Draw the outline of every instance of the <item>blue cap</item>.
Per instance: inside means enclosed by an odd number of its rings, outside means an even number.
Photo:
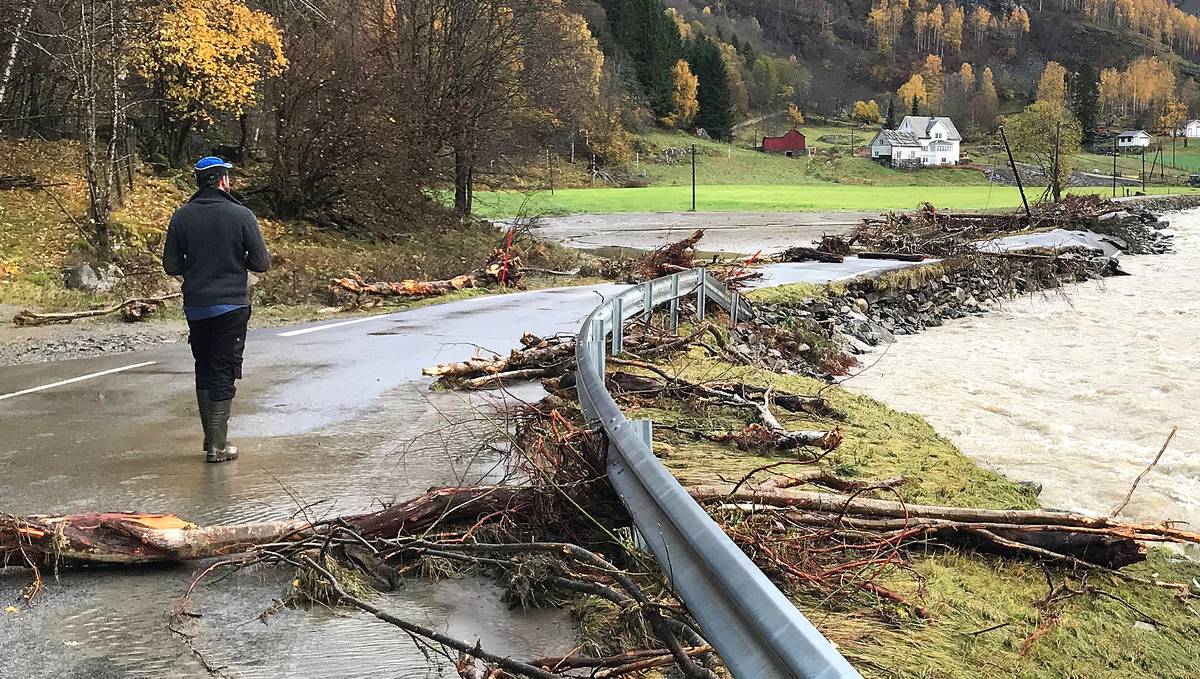
[[[232,164],[225,162],[222,158],[215,156],[208,156],[198,160],[194,167],[194,171],[199,172],[216,168],[233,168]]]

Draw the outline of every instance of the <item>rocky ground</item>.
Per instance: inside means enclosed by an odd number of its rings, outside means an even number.
[[[772,325],[817,327],[834,345],[856,355],[868,352],[875,346],[893,341],[896,335],[913,334],[950,320],[987,312],[1006,299],[1019,295],[1055,289],[1068,284],[1122,273],[1114,256],[1083,248],[1071,248],[1054,254],[1039,250],[1024,250],[1020,253],[973,253],[828,289],[825,295],[798,302],[758,305],[765,321]],[[1184,208],[1195,204],[1197,197],[1176,197],[1128,204],[1126,210],[1101,216],[1093,230],[1127,254],[1161,254],[1171,251],[1171,234],[1166,231],[1168,221],[1160,219],[1154,210]],[[766,344],[774,338],[759,338]]]
[[[0,366],[65,360],[128,352],[158,344],[186,341],[187,327],[183,321],[162,320],[141,324],[129,324],[117,321],[77,321],[68,325],[56,325],[31,328],[16,328],[10,325],[0,325]],[[8,305],[0,305],[0,318],[10,318],[19,308]]]

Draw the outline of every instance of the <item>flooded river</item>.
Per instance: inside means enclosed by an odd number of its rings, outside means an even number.
[[[1168,215],[1176,232],[1177,254],[1122,258],[1122,267],[1134,275],[1069,287],[1065,295],[1033,296],[1007,302],[1001,310],[900,339],[868,370],[845,385],[901,410],[918,413],[979,463],[1017,479],[1044,483],[1043,504],[1052,507],[1108,514],[1118,506],[1135,478],[1153,458],[1174,425],[1180,429],[1156,469],[1142,482],[1123,515],[1134,518],[1183,520],[1200,526],[1200,370],[1200,210]]]

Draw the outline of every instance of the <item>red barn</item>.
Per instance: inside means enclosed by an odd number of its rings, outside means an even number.
[[[764,136],[761,145],[761,151],[768,152],[784,153],[789,156],[804,154],[806,147],[805,136],[796,129],[791,129],[782,136],[774,137]]]

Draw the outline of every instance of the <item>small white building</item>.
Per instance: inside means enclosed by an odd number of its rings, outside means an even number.
[[[871,157],[894,166],[916,165],[927,166],[953,165],[959,162],[961,135],[949,117],[905,116],[896,130],[881,130],[871,141]]]
[[[922,148],[920,142],[914,135],[910,133],[884,129],[879,131],[870,143],[870,153],[872,159],[882,162],[886,162],[894,166],[918,165],[922,164]]]
[[[1196,138],[1200,138],[1200,120],[1194,119],[1186,122],[1182,127],[1175,131],[1175,137]]]
[[[1143,130],[1127,130],[1119,133],[1118,138],[1118,147],[1121,149],[1144,149],[1150,146],[1152,139],[1151,135]]]

